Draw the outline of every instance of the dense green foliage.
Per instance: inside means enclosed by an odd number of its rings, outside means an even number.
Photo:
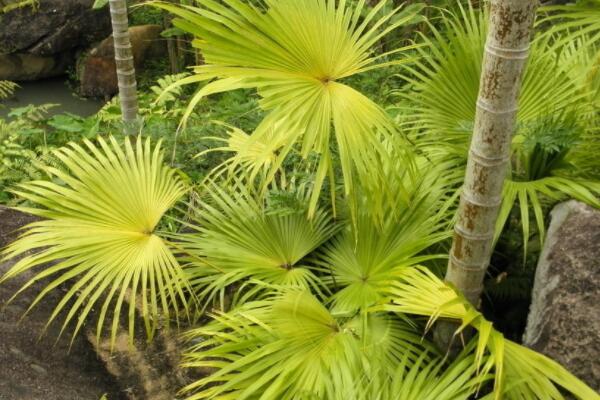
[[[422,3],[399,9],[384,0],[372,6],[363,0],[258,0],[253,2],[198,0],[195,6],[153,3],[175,15],[174,26],[192,36],[206,63],[185,74],[164,77],[140,96],[141,129],[138,138],[123,137],[116,98],[90,119],[69,115],[43,116],[43,110],[31,107],[12,111],[10,120],[1,124],[4,200],[10,192],[21,210],[46,218],[29,225],[21,237],[3,252],[5,260],[23,256],[0,282],[31,270],[35,273],[21,291],[44,278],[51,278],[32,306],[67,282],[68,290],[49,322],[64,316],[63,331],[71,326],[76,335],[88,320],[95,320],[95,334],[116,336],[120,319],[125,319],[133,340],[137,313],[141,314],[148,339],[162,326],[190,324],[185,366],[209,372],[181,391],[189,399],[343,399],[372,400],[563,399],[562,389],[584,400],[600,399],[598,395],[555,362],[506,338],[500,329],[441,279],[473,124],[487,25],[487,9],[452,1],[446,9],[424,8]],[[518,127],[497,232],[498,248],[510,252],[487,285],[493,298],[519,298],[530,289],[532,268],[547,225],[546,213],[555,202],[572,197],[600,208],[599,109],[598,26],[574,9],[545,9],[524,81]],[[438,319],[457,323],[456,340],[462,342],[462,351],[454,358],[434,345],[429,331]],[[21,168],[20,160],[39,160],[39,168]],[[515,286],[512,274],[525,283]],[[419,35],[408,32],[416,23]]]
[[[520,206],[525,251],[531,234],[529,226],[530,214],[535,216],[537,231],[543,242],[545,221],[541,197],[559,200],[570,197],[600,208],[598,197],[600,190],[598,182],[600,167],[596,156],[600,143],[595,98],[587,81],[582,81],[579,74],[571,73],[572,69],[589,68],[590,57],[582,57],[581,53],[597,54],[597,47],[581,45],[577,50],[578,57],[561,57],[563,49],[549,46],[547,36],[541,36],[533,44],[519,102],[518,130],[513,140],[512,169],[505,184],[501,214],[497,225],[496,236],[500,235],[515,202]],[[429,45],[421,50],[422,58],[407,69],[406,78],[414,90],[398,93],[403,101],[401,107],[412,112],[405,123],[416,141],[431,158],[452,159],[458,166],[466,163],[475,115],[487,26],[487,14],[468,7],[444,19],[441,27],[431,26],[433,35],[423,38]]]

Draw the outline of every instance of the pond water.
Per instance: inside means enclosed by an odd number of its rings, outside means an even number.
[[[5,117],[9,112],[11,108],[23,107],[31,104],[38,105],[50,103],[57,104],[57,106],[52,108],[49,114],[52,115],[67,112],[84,117],[89,116],[97,112],[105,102],[99,99],[88,99],[82,98],[76,95],[68,84],[65,76],[29,82],[20,82],[14,97],[10,99],[0,102],[0,118]]]

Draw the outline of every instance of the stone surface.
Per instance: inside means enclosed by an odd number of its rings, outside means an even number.
[[[37,8],[25,7],[19,8],[0,15],[0,80],[26,81],[40,79],[64,74],[68,66],[74,64],[77,51],[85,50],[93,43],[106,37],[111,31],[110,17],[107,6],[100,10],[92,10],[93,0],[42,0]]]
[[[117,93],[118,89],[114,54],[113,39],[111,35],[90,50],[78,61],[77,72],[80,83],[80,95],[90,97],[108,97]],[[136,70],[142,70],[146,61],[153,58],[166,56],[166,43],[160,36],[163,27],[156,25],[142,25],[131,27],[129,31]]]
[[[600,212],[576,201],[571,201],[558,205],[552,212],[552,219],[547,238],[537,268],[529,317],[525,334],[523,340],[524,344],[556,360],[593,388],[600,391]]]
[[[70,347],[69,327],[63,338],[57,341],[64,316],[59,315],[56,323],[51,324],[45,335],[40,339],[45,324],[62,295],[69,288],[65,285],[50,293],[22,322],[18,322],[33,300],[47,282],[39,282],[7,305],[7,300],[34,274],[25,273],[0,285],[0,400],[99,400],[106,392],[108,400],[175,400],[178,391],[192,380],[191,371],[180,368],[180,358],[183,347],[178,339],[178,332],[172,329],[170,334],[164,330],[157,332],[151,344],[146,342],[142,319],[138,316],[135,346],[130,348],[124,320],[115,345],[111,351],[108,331],[98,343],[95,339],[95,323],[83,328],[86,332],[77,336]],[[24,225],[36,221],[36,217],[0,206],[0,247],[4,247],[18,237],[20,230]],[[12,266],[12,262],[0,262],[0,277]]]
[[[64,53],[52,56],[43,56],[24,53],[14,53],[6,55],[0,55],[0,79],[12,81],[28,81],[59,76],[65,73],[68,66],[72,64],[74,58],[73,54]]]
[[[31,276],[29,272],[0,285],[0,400],[99,400],[104,393],[109,400],[126,400],[125,395],[108,373],[83,335],[77,336],[70,347],[70,338],[67,334],[57,341],[61,325],[56,323],[50,325],[45,335],[41,337],[45,324],[62,295],[61,288],[50,294],[22,320],[23,313],[46,282],[37,282],[32,288],[16,298],[6,307],[7,301]],[[16,238],[19,228],[36,219],[30,215],[24,214],[0,206],[0,248]],[[12,262],[0,262],[0,277],[12,266]]]
[[[162,330],[153,339],[150,343],[140,339],[136,339],[132,347],[129,342],[129,337],[126,330],[122,328],[117,336],[114,348],[111,349],[108,333],[98,344],[95,335],[95,331],[91,329],[87,331],[88,339],[104,362],[107,369],[115,378],[130,400],[175,400],[180,389],[190,383],[189,371],[180,367],[182,352],[184,348],[177,338],[176,334],[169,334]],[[139,328],[135,338],[144,338],[144,333]]]
[[[107,6],[100,10],[92,10],[93,0],[43,0],[35,10],[30,7],[18,8],[0,16],[0,54],[21,53],[27,53],[44,56],[54,55],[77,48],[84,48],[110,34],[111,30],[110,17]]]

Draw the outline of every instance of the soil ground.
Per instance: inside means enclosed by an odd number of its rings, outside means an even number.
[[[125,394],[119,391],[117,383],[108,373],[83,334],[78,336],[69,351],[70,335],[65,335],[57,342],[60,324],[52,324],[46,334],[39,338],[47,320],[61,296],[60,289],[52,293],[19,323],[21,317],[44,283],[36,285],[7,305],[7,301],[31,275],[24,274],[0,285],[0,400],[99,400],[104,394],[108,400],[126,400]],[[31,221],[32,217],[9,210],[0,207],[0,248],[15,238],[14,230]],[[13,264],[0,262],[0,277]]]

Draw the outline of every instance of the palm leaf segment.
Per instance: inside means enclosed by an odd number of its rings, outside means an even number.
[[[215,316],[215,323],[189,333],[192,338],[202,336],[206,339],[192,348],[185,358],[187,367],[202,367],[217,368],[213,374],[190,385],[183,391],[191,393],[189,400],[210,398],[253,399],[358,399],[361,387],[377,382],[387,385],[399,364],[411,365],[439,361],[430,345],[422,344],[420,337],[411,326],[392,316],[373,314],[364,321],[360,318],[336,319],[316,298],[306,291],[289,289],[266,301],[250,303],[230,313]]]
[[[189,226],[191,232],[177,236],[189,269],[190,282],[195,286],[200,296],[207,301],[223,295],[228,287],[238,284],[234,302],[243,294],[242,302],[265,289],[264,285],[284,285],[311,288],[318,292],[322,287],[319,279],[308,266],[304,258],[332,237],[338,230],[338,226],[328,212],[317,208],[312,218],[308,218],[306,209],[281,211],[267,209],[264,201],[260,201],[242,185],[225,190],[213,184],[207,187],[207,197],[192,209],[194,222]],[[299,202],[306,203],[306,194],[300,194]]]
[[[214,315],[214,323],[187,333],[194,343],[185,357],[185,367],[212,369],[212,375],[197,381],[184,389],[191,400],[214,398],[231,399],[314,399],[337,400],[346,399],[467,400],[477,393],[484,399],[564,399],[558,387],[565,389],[581,399],[598,400],[600,396],[555,362],[546,357],[506,339],[461,296],[425,268],[414,267],[403,270],[388,289],[388,297],[362,314],[349,317],[336,315],[304,289],[282,289],[270,299],[248,303],[228,313]],[[457,336],[468,326],[474,327],[478,333],[452,363],[442,358],[422,335],[422,327],[414,322],[406,323],[407,315],[428,316],[427,331],[438,318],[459,322]],[[494,381],[493,391],[486,389],[486,381]]]
[[[547,31],[549,35],[557,35],[556,40],[556,45],[559,46],[565,44],[573,39],[587,36],[592,41],[600,41],[600,1],[596,0],[578,0],[577,4],[573,4],[562,6],[551,6],[543,7],[541,11],[548,13],[540,22],[542,24],[550,24],[551,28]]]
[[[541,197],[558,200],[570,197],[600,208],[600,183],[589,173],[600,169],[598,158],[594,156],[598,141],[598,132],[592,112],[593,97],[588,91],[595,86],[581,83],[582,78],[573,74],[574,61],[589,59],[581,56],[565,61],[565,54],[580,54],[582,43],[574,50],[571,44],[561,56],[548,44],[550,37],[542,36],[534,42],[522,86],[518,118],[518,131],[513,142],[514,160],[523,154],[527,131],[547,124],[547,113],[570,115],[576,111],[582,132],[578,142],[573,144],[563,160],[572,167],[564,169],[564,163],[547,169],[544,176],[527,179],[519,178],[520,161],[516,164],[504,187],[502,210],[496,229],[496,238],[500,234],[516,201],[522,214],[525,250],[530,232],[529,215],[534,216],[542,241],[544,234],[544,213]],[[458,13],[443,15],[441,28],[432,27],[432,37],[422,37],[428,46],[418,50],[422,56],[413,66],[407,66],[406,80],[414,86],[410,94],[400,94],[406,103],[407,111],[413,113],[408,122],[419,144],[433,159],[446,158],[454,159],[455,166],[463,166],[466,160],[474,121],[487,28],[487,8],[482,11],[460,5]],[[568,122],[556,119],[554,125],[546,128],[558,131]],[[587,73],[588,80],[600,81],[600,75]]]
[[[0,80],[0,100],[2,100],[10,97],[14,94],[15,90],[19,87],[16,83],[9,81],[4,80]]]
[[[560,60],[565,70],[571,72],[573,80],[578,81],[583,89],[591,96],[591,101],[597,109],[600,105],[600,0],[579,0],[574,4],[540,7],[542,15],[539,19],[538,26],[545,28],[541,35],[549,39],[549,43],[560,52],[561,56]]]
[[[54,181],[36,181],[19,185],[15,193],[35,206],[18,208],[44,219],[27,226],[22,236],[4,251],[5,260],[23,256],[2,278],[2,282],[33,269],[40,269],[17,294],[43,279],[50,278],[50,282],[35,299],[30,309],[43,300],[47,294],[67,282],[73,283],[50,317],[49,325],[64,309],[66,315],[62,330],[78,315],[74,335],[79,331],[96,303],[101,303],[97,324],[97,336],[101,334],[108,314],[112,312],[111,336],[114,341],[123,307],[128,315],[129,337],[133,338],[136,307],[140,307],[148,335],[152,334],[161,315],[168,319],[172,317],[179,318],[178,308],[187,304],[186,283],[180,266],[172,254],[167,243],[155,232],[163,214],[186,192],[185,186],[172,169],[163,164],[160,146],[152,148],[149,140],[138,139],[134,146],[127,139],[123,147],[112,137],[108,142],[100,138],[97,145],[89,141],[83,146],[76,144],[57,150],[55,154],[63,165],[61,169],[48,166],[47,171]]]
[[[351,7],[347,0],[266,0],[266,11],[237,0],[227,0],[224,5],[212,0],[198,0],[198,7],[178,6],[159,2],[154,4],[177,15],[174,24],[197,38],[193,43],[203,54],[206,64],[195,68],[195,75],[180,81],[177,85],[214,80],[198,91],[191,101],[186,117],[203,97],[214,93],[243,88],[257,88],[262,99],[261,106],[269,112],[252,136],[258,143],[270,144],[279,157],[271,166],[270,179],[295,144],[299,144],[301,154],[305,157],[313,152],[320,155],[311,204],[311,213],[315,210],[319,193],[327,175],[333,178],[332,156],[330,148],[335,136],[346,193],[352,192],[356,175],[364,186],[370,188],[381,182],[376,176],[381,159],[387,157],[381,138],[396,131],[393,124],[381,108],[358,91],[340,81],[353,75],[403,62],[402,60],[390,60],[391,54],[406,50],[411,46],[380,55],[373,55],[370,50],[386,34],[411,19],[412,15],[405,15],[390,22],[399,12],[399,8],[378,17],[388,0],[382,1],[371,10],[367,10],[363,0]],[[263,136],[272,134],[274,124],[278,127],[273,138],[264,141]]]
[[[478,372],[484,375],[495,369],[495,380],[494,391],[485,399],[565,399],[555,385],[561,386],[581,399],[600,399],[600,396],[572,375],[559,364],[540,354],[506,339],[461,295],[424,267],[407,268],[404,275],[395,282],[394,288],[389,293],[389,304],[374,307],[375,311],[385,310],[399,313],[425,316],[430,318],[427,327],[431,327],[436,320],[441,319],[461,321],[456,336],[468,326],[476,328],[477,334],[472,340],[476,344],[474,352]]]
[[[444,197],[443,191],[438,192],[434,189],[431,193],[436,199],[429,198],[429,194],[424,197],[416,194],[410,203],[396,206],[394,211],[388,211],[388,220],[381,226],[373,223],[373,217],[363,210],[356,223],[327,243],[318,252],[318,265],[324,274],[321,279],[330,287],[333,294],[333,312],[347,315],[351,315],[376,303],[385,297],[390,285],[405,268],[433,259],[446,257],[427,250],[439,242],[450,237],[450,223],[447,209],[455,203],[455,199]],[[431,186],[427,186],[426,190],[438,187],[440,183],[426,180]]]

